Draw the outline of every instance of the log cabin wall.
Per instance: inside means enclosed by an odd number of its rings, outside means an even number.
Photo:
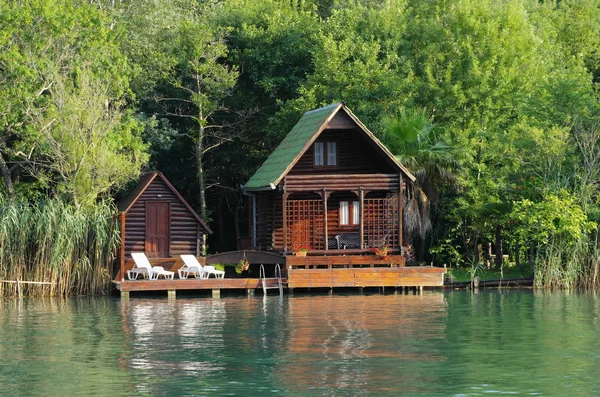
[[[339,213],[340,205],[340,201],[346,201],[351,202],[358,201],[359,199],[356,194],[349,192],[335,192],[330,195],[328,202],[327,220],[328,236],[333,237],[339,234],[354,233],[359,233],[359,224],[340,225],[340,217]]]
[[[144,252],[146,237],[146,203],[150,201],[170,203],[170,239],[169,256],[178,256],[182,254],[192,254],[198,256],[202,253],[198,251],[204,230],[197,220],[167,185],[157,176],[150,184],[127,212],[125,220],[125,259],[130,258],[131,252]]]
[[[275,191],[270,192],[260,192],[256,193],[256,244],[258,249],[265,250],[270,250],[276,247],[276,236],[279,235],[280,243],[282,240],[282,196]]]
[[[338,166],[334,167],[314,167],[314,145],[310,146],[287,175],[318,174],[348,174],[359,173],[366,174],[383,173],[391,171],[388,167],[376,160],[376,156],[373,156],[370,152],[368,142],[362,137],[358,135],[357,131],[350,129],[343,130],[327,130],[323,131],[316,142],[330,142],[335,141],[337,144],[337,152]]]

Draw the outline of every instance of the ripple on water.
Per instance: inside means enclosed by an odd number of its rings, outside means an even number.
[[[133,299],[125,302],[109,298],[87,298],[67,300],[26,300],[21,303],[4,300],[0,305],[0,394],[14,396],[81,395],[97,396],[144,395],[231,395],[260,396],[271,394],[288,396],[447,395],[461,396],[525,394],[532,395],[594,395],[600,388],[600,303],[593,295],[535,293],[530,291],[490,291],[475,295],[462,291],[428,292],[422,295],[383,294],[297,295],[290,297],[199,299]]]

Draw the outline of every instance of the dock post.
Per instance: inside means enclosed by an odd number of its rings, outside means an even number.
[[[128,291],[122,291],[120,292],[121,300],[129,300],[130,294],[130,292]]]
[[[329,296],[332,296],[333,294],[333,289],[334,288],[330,287],[329,292]]]
[[[168,290],[168,300],[176,300],[176,290]]]
[[[220,289],[212,289],[212,298],[215,299],[220,299]]]
[[[255,295],[255,290],[253,289],[247,289],[247,295],[250,299],[250,297],[254,297]]]
[[[421,286],[417,287],[419,288],[419,294],[422,295],[423,293],[423,286]]]

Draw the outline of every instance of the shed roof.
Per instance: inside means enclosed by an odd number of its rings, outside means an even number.
[[[414,177],[362,123],[343,103],[340,102],[306,112],[278,146],[249,180],[243,188],[248,191],[259,190],[272,190],[283,179],[304,153],[317,138],[334,116],[342,109],[350,116],[360,130],[372,140],[384,155],[406,175],[410,180],[415,181]]]
[[[140,180],[136,186],[124,199],[119,202],[118,207],[119,213],[127,213],[152,182],[158,177],[162,180],[204,228],[208,234],[212,234],[212,230],[207,225],[202,218],[200,218],[187,202],[161,172],[157,171],[143,173],[140,177]]]

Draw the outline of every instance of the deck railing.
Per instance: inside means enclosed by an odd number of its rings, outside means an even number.
[[[374,255],[343,255],[335,256],[328,255],[324,256],[312,256],[300,257],[290,256],[286,257],[286,267],[289,269],[319,269],[346,268],[379,267],[404,267],[405,263],[404,258],[400,255],[388,255],[383,258],[378,257]]]
[[[395,192],[399,192],[399,181],[400,179],[398,174],[334,174],[330,175],[324,174],[310,175],[289,175],[285,177],[285,191],[289,193],[313,190],[315,186],[329,190],[355,190],[361,188],[372,190],[387,190]]]

